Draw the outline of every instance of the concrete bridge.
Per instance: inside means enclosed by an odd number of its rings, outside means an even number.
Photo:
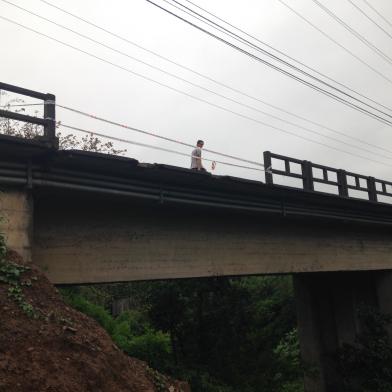
[[[352,343],[361,326],[356,313],[357,306],[363,302],[376,306],[384,313],[392,312],[392,205],[376,201],[379,197],[391,197],[392,183],[265,152],[265,163],[270,169],[266,174],[265,183],[224,176],[215,176],[166,165],[140,163],[134,159],[80,151],[61,151],[45,139],[27,140],[2,135],[0,141],[0,215],[4,217],[2,228],[9,246],[41,267],[54,284],[71,284],[218,276],[234,276],[262,274],[291,274],[294,280],[302,355],[306,363],[318,370],[305,376],[307,392],[337,392],[341,383],[331,355],[345,342]],[[298,189],[273,184],[275,174],[298,178],[304,186]],[[317,184],[335,186],[337,194],[328,194],[314,190]],[[350,197],[351,190],[365,193],[368,201]],[[275,169],[274,160],[283,161],[283,169]],[[300,171],[294,171],[292,165],[299,165]]]
[[[134,159],[80,151],[61,151],[47,147],[40,142],[0,136],[0,183],[4,189],[2,196],[2,212],[5,216],[9,244],[25,256],[42,266],[54,284],[94,283],[154,279],[166,279],[211,276],[232,276],[258,274],[274,274],[385,270],[392,266],[392,244],[391,240],[392,212],[391,205],[290,188],[224,176],[215,176],[177,167],[155,164],[141,164]]]
[[[320,372],[307,378],[307,391],[336,391],[339,381],[329,355],[344,342],[352,342],[359,327],[355,309],[360,302],[372,303],[385,312],[392,312],[392,281],[390,272],[392,265],[392,205],[291,188],[223,176],[214,176],[167,165],[141,164],[133,159],[79,151],[58,151],[39,141],[0,136],[0,214],[4,217],[3,228],[9,246],[42,267],[54,284],[92,283],[213,276],[235,276],[257,274],[293,274],[296,292],[299,326],[303,356],[307,363],[316,364]]]

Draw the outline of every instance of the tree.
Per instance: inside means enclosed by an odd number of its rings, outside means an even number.
[[[193,392],[303,392],[302,367],[300,363],[292,283],[290,277],[260,277],[234,278],[221,277],[217,278],[190,279],[174,281],[136,282],[77,287],[78,294],[92,302],[102,304],[108,311],[113,300],[132,297],[129,311],[114,319],[117,326],[112,335],[117,344],[130,354],[154,364],[155,368],[190,382]]]
[[[59,139],[59,148],[63,150],[74,149],[104,153],[115,155],[121,155],[128,151],[124,149],[123,150],[115,148],[114,144],[110,141],[105,142],[96,136],[92,132],[78,138],[75,134],[62,134],[61,132],[57,132],[57,136]],[[24,123],[6,118],[0,118],[0,134],[31,139],[37,138],[43,134],[42,126],[30,123]],[[25,100],[18,98],[14,98],[7,101],[5,105],[1,106],[6,110],[10,110],[15,105],[23,105]],[[25,108],[23,106],[19,107],[14,112],[21,113],[25,112]],[[34,116],[38,118],[39,110],[34,110]],[[61,127],[61,123],[59,120],[56,124],[57,129]],[[5,92],[1,94],[7,96]]]
[[[291,282],[290,278],[280,277],[220,278],[214,278],[150,283],[148,300],[149,304],[149,314],[153,327],[168,333],[171,339],[173,355],[178,367],[176,371],[180,378],[182,373],[190,379],[194,391],[220,391],[225,386],[244,392],[282,392],[282,385],[302,379],[297,349],[290,346],[290,367],[288,357],[282,364],[283,348],[282,338],[295,327],[296,323]],[[280,346],[280,357],[273,352]],[[297,388],[290,391],[300,391],[300,381]],[[299,371],[294,370],[298,365]]]
[[[383,314],[371,306],[362,305],[357,310],[359,323],[361,328],[356,337],[354,344],[344,344],[342,348],[338,351],[337,357],[338,369],[342,377],[344,385],[341,391],[348,392],[388,392],[392,390],[392,343],[389,330],[391,326],[392,320],[391,315]]]

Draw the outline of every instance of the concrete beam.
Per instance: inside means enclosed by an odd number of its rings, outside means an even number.
[[[273,274],[304,272],[366,270],[386,269],[392,266],[391,228],[378,229],[334,223],[322,223],[310,220],[295,221],[271,216],[259,217],[247,216],[231,213],[218,213],[208,209],[182,208],[166,205],[157,205],[94,199],[81,199],[58,197],[44,200],[36,204],[33,260],[45,269],[52,282],[60,284],[75,283],[88,283],[230,275]]]

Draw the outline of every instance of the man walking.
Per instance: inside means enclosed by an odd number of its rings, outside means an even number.
[[[204,144],[203,140],[199,140],[198,139],[196,148],[192,151],[191,160],[191,168],[192,170],[201,171],[206,171],[202,164],[202,149],[204,145]]]

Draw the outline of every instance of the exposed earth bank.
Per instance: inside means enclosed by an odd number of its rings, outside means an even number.
[[[191,392],[187,383],[172,380],[148,367],[146,363],[128,356],[115,346],[108,334],[99,325],[96,321],[69,307],[64,303],[58,291],[34,265],[24,263],[18,255],[9,251],[6,260],[0,261],[0,392],[111,392]]]

